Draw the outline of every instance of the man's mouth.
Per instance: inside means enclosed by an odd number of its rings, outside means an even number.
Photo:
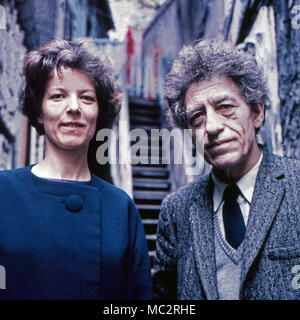
[[[224,145],[222,144],[227,144],[233,142],[234,139],[229,139],[227,140],[219,141],[215,141],[207,144],[205,145],[205,149],[212,149],[219,146]]]

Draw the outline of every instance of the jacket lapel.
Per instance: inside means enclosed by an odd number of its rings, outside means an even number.
[[[214,237],[213,216],[212,199],[211,201],[212,182],[209,175],[201,179],[201,182],[197,185],[197,189],[192,196],[192,201],[190,209],[190,219],[192,227],[191,227],[193,239],[194,252],[196,260],[197,268],[207,299],[212,300],[217,299],[217,293],[216,270],[215,260]]]
[[[284,172],[283,166],[273,156],[264,150],[264,155],[258,174],[255,185],[253,196],[251,203],[249,218],[244,241],[243,265],[241,273],[241,288],[251,266],[263,245],[265,239],[278,210],[285,192],[285,187],[283,182]]]

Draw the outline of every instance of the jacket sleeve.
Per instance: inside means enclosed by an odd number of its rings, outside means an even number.
[[[133,202],[132,202],[129,209],[132,218],[131,227],[131,245],[132,247],[131,266],[130,270],[131,274],[132,290],[131,295],[133,300],[153,300],[153,289],[151,273],[149,257],[147,245],[145,236],[144,229],[140,216]]]
[[[169,202],[169,196],[163,201],[160,213],[157,232],[156,251],[154,262],[154,269],[153,278],[155,299],[173,300],[177,300],[177,273],[176,244],[176,224],[171,220],[175,217],[172,216],[172,209]]]

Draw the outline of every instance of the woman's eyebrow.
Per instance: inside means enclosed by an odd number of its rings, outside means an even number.
[[[78,91],[80,93],[90,92],[95,93],[95,89],[83,89]]]
[[[93,89],[86,88],[88,89],[83,89],[76,91],[81,94],[82,94],[86,92],[96,93],[95,92],[95,90]],[[63,87],[50,87],[49,85],[48,89],[57,90],[63,92],[67,92],[67,90]]]
[[[49,89],[56,90],[57,90],[65,92],[66,91],[65,88],[61,87],[51,86],[51,85],[47,87],[48,91]]]

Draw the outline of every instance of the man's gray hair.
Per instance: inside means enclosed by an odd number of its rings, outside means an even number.
[[[262,68],[258,64],[254,56],[241,50],[238,50],[232,43],[213,39],[206,39],[208,40],[196,41],[190,45],[185,46],[179,53],[178,57],[174,61],[171,70],[166,77],[165,88],[165,96],[170,109],[174,124],[183,128],[187,128],[188,121],[184,104],[185,92],[192,83],[202,80],[209,80],[216,76],[223,76],[233,81],[239,89],[241,95],[247,104],[254,109],[262,102],[267,101],[267,90]]]

